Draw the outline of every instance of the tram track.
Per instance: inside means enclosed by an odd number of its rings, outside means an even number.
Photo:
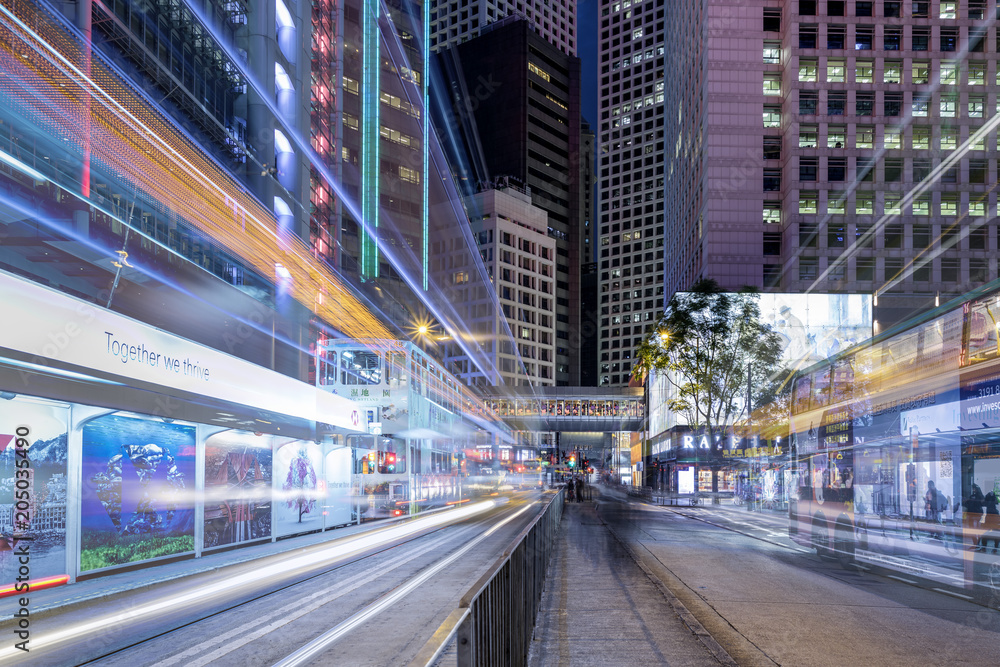
[[[465,507],[434,525],[419,526],[377,545],[365,544],[365,535],[270,558],[244,564],[228,575],[222,569],[212,573],[208,590],[194,579],[189,584],[194,590],[174,584],[160,598],[155,590],[141,593],[138,601],[122,602],[122,613],[87,616],[76,609],[71,622],[64,623],[56,617],[46,618],[35,633],[32,655],[55,664],[147,664],[178,665],[206,664],[251,642],[287,628],[330,602],[343,602],[349,609],[353,599],[395,575],[403,578],[407,567],[441,551],[454,552],[456,545],[477,544],[499,517],[527,510],[532,504],[519,508],[500,503],[475,514],[458,515]],[[255,615],[250,623],[241,621],[228,632],[206,630],[226,617],[244,615],[254,608],[268,610]],[[294,571],[279,581],[269,576],[274,566]],[[136,639],[113,637],[116,626],[135,633]],[[149,649],[154,645],[168,646],[172,643],[183,649],[178,652]],[[22,656],[0,655],[0,664],[14,664]],[[376,535],[398,528],[390,526],[371,532]],[[217,653],[220,647],[231,644],[228,651]],[[303,559],[314,563],[307,572]],[[137,658],[147,652],[156,659]],[[328,581],[340,572],[340,581]],[[108,646],[94,646],[106,639]],[[296,596],[291,603],[282,597]]]

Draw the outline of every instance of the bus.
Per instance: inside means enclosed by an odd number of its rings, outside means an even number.
[[[1000,515],[996,514],[1000,483],[1000,282],[995,282],[795,374],[789,398],[790,468],[797,490],[789,495],[789,534],[793,540],[845,565],[860,564],[894,571],[965,591],[995,606],[1000,597]]]

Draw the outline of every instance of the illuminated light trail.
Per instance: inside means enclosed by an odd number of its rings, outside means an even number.
[[[315,639],[294,653],[277,663],[274,667],[290,667],[309,664],[327,647],[358,626],[389,608],[408,595],[421,585],[453,563],[506,524],[512,521],[536,504],[532,502],[495,525],[452,554],[407,580],[407,582],[365,609]]]
[[[6,597],[29,591],[37,591],[55,587],[67,584],[69,580],[68,575],[60,575],[51,577],[27,581],[20,584],[12,584],[6,587],[0,588],[0,598]],[[17,590],[19,586],[25,585],[29,586],[21,591]]]
[[[356,538],[349,538],[302,555],[281,558],[272,563],[238,575],[219,580],[196,589],[160,598],[153,602],[141,603],[122,613],[104,615],[91,620],[44,635],[40,643],[47,647],[78,640],[119,624],[130,625],[166,612],[179,610],[188,605],[204,602],[217,595],[234,592],[247,585],[256,585],[265,580],[283,578],[374,548],[409,537],[419,532],[449,523],[456,522],[487,511],[498,505],[492,501],[483,501],[473,505],[456,508],[418,519],[411,519],[400,525],[380,529]],[[9,644],[0,648],[0,663],[14,664],[22,659],[23,653]]]
[[[354,200],[348,196],[326,164],[309,143],[295,128],[290,126],[271,95],[247,69],[231,43],[213,27],[213,23],[195,3],[184,0],[185,5],[199,21],[202,28],[208,32],[257,94],[261,103],[267,107],[286,135],[308,159],[311,165],[338,197],[353,218],[372,239],[377,239],[377,233]],[[463,317],[448,303],[448,317],[442,308],[423,296],[429,292],[424,289],[422,279],[414,277],[391,244],[379,244],[378,249],[389,261],[406,284],[434,316],[440,322],[449,324],[455,341],[484,375],[503,384],[499,370],[488,356],[479,349],[479,344],[468,331]],[[450,184],[449,197],[457,225],[461,228],[468,248],[477,248],[468,228],[467,219],[455,195],[454,185],[447,176],[450,172],[449,168],[442,169],[443,156],[438,145],[434,162],[436,170]],[[477,252],[471,253],[486,294],[492,298],[494,307],[500,309],[499,301],[486,274],[485,268]],[[499,318],[511,342],[516,340],[505,318]],[[515,342],[513,349],[523,370],[524,364]],[[421,114],[427,115],[428,110],[420,104]],[[400,44],[398,34],[392,33],[392,37]],[[408,249],[407,243],[401,243],[399,249]],[[425,135],[422,141],[429,142],[432,137]],[[466,335],[457,335],[457,331],[465,331]],[[411,255],[416,260],[416,255],[411,250]],[[424,181],[429,177],[425,172]],[[426,63],[424,76],[428,68]]]
[[[0,194],[0,205],[5,206],[11,210],[73,240],[103,256],[111,259],[118,251],[100,244],[87,237],[74,233],[65,220],[56,220],[40,215],[38,211],[27,208],[23,202],[14,201]],[[306,354],[313,354],[313,351],[267,326],[232,312],[225,313],[238,322],[259,332],[273,337],[281,342]],[[209,303],[183,286],[143,266],[130,264],[129,267],[141,274],[170,287],[197,302],[214,309],[219,307],[215,304]],[[44,372],[65,374],[69,377],[104,382],[98,378],[59,370],[51,367],[31,364],[30,367]],[[125,225],[121,218],[98,206],[94,206],[96,210]],[[133,232],[156,244],[156,240],[141,231],[133,228]],[[159,246],[184,260],[182,255],[165,246]],[[19,362],[5,360],[6,364],[23,365]],[[81,199],[79,194],[69,193]],[[208,274],[219,280],[214,274]]]
[[[0,45],[8,54],[8,71],[20,71],[21,76],[8,76],[26,82],[35,81],[38,96],[53,105],[62,97],[70,106],[61,118],[30,103],[23,86],[9,86],[6,94],[47,118],[50,135],[74,138],[76,146],[83,143],[81,122],[72,123],[72,108],[80,104],[72,95],[95,98],[89,110],[91,122],[87,136],[92,158],[101,161],[120,177],[135,183],[154,204],[179,215],[209,237],[206,241],[236,255],[263,276],[273,278],[276,265],[280,263],[292,273],[290,292],[296,300],[352,337],[392,338],[383,325],[352,295],[328,268],[312,257],[307,244],[295,235],[279,236],[274,215],[250,194],[224,169],[205,156],[193,141],[176,130],[149,102],[123,84],[101,59],[93,59],[89,78],[67,57],[69,40],[49,16],[16,1],[0,8],[8,20]],[[30,29],[23,17],[31,17],[37,31]],[[18,59],[18,41],[27,52]],[[329,298],[316,298],[321,292]],[[28,58],[27,53],[42,57]]]

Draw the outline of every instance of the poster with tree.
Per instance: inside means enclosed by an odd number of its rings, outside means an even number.
[[[325,481],[321,474],[322,468],[322,451],[319,445],[311,442],[297,441],[283,445],[274,455],[274,466],[277,488],[277,498],[275,535],[286,535],[313,530],[322,527],[322,513],[319,509],[320,504],[325,495]]]

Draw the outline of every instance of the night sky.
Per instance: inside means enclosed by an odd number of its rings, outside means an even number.
[[[578,0],[578,55],[581,60],[582,94],[582,110],[583,116],[590,124],[592,130],[596,132],[598,128],[597,96],[598,88],[597,76],[598,42],[598,26],[599,0]]]

